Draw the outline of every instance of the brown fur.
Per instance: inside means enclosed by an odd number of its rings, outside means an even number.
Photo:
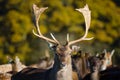
[[[101,63],[101,60],[99,58],[95,57],[91,57],[90,60],[91,73],[90,73],[83,78],[83,80],[120,80],[120,68],[118,67],[114,67],[107,69],[103,71],[101,71],[99,70],[101,66],[100,67]]]
[[[90,72],[88,64],[88,60],[89,56],[88,53],[77,53],[76,55],[72,56],[73,66],[73,70],[77,72],[80,79],[81,79],[87,74]],[[78,56],[77,57],[77,55],[78,55]]]
[[[98,56],[100,59],[102,64],[101,65],[101,70],[104,70],[113,66],[112,59],[112,55],[113,57],[114,50],[110,51],[112,52],[107,52],[105,49],[104,53],[103,53]]]

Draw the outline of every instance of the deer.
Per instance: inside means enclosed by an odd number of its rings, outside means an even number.
[[[100,59],[102,62],[100,71],[101,70],[102,71],[103,70],[107,70],[105,69],[109,68],[113,67],[112,59],[113,53],[114,55],[115,50],[110,51],[112,52],[107,52],[107,50],[105,48],[102,54],[99,54],[97,55]]]
[[[101,66],[102,62],[99,57],[93,56],[92,56],[89,58],[90,68],[91,73],[87,74],[83,79],[84,80],[120,80],[120,67],[115,67],[109,68],[105,70],[101,71]]]
[[[12,60],[12,58],[7,56],[8,61],[9,59],[8,64],[6,64],[0,65],[0,73],[5,73],[14,72],[18,72],[27,66],[23,65],[17,55],[14,60],[13,58]]]
[[[11,80],[11,76],[16,73],[20,71],[21,70],[26,67],[26,66],[21,63],[19,58],[16,56],[15,59],[10,58],[12,57],[7,56],[8,60],[9,60],[9,64],[6,64],[0,65],[0,80]]]
[[[48,69],[42,69],[42,70],[38,68],[26,68],[14,75],[13,75],[11,79],[14,80],[78,80],[76,79],[75,79],[73,75],[74,75],[72,69],[71,53],[72,51],[71,46],[85,40],[89,40],[93,39],[93,37],[89,38],[87,38],[88,31],[90,27],[91,16],[91,12],[88,7],[88,5],[86,5],[82,8],[76,9],[77,11],[82,13],[85,19],[86,28],[85,29],[85,34],[81,38],[71,41],[69,39],[69,34],[67,34],[66,42],[65,44],[61,44],[54,36],[51,32],[50,34],[52,38],[52,39],[47,37],[43,35],[42,34],[39,28],[39,26],[38,22],[41,15],[48,7],[44,7],[40,8],[36,6],[38,5],[33,4],[33,8],[32,6],[34,18],[34,24],[37,32],[37,34],[33,28],[33,34],[41,39],[45,40],[49,45],[49,48],[53,51],[54,55],[54,63],[52,68]]]
[[[79,48],[81,47],[77,46],[74,46],[74,50],[73,48],[74,55],[72,55],[72,58],[73,70],[76,71],[80,80],[84,78],[83,77],[87,75],[89,72],[90,74],[90,71],[88,59],[91,55],[89,54],[91,53],[83,53]],[[76,53],[76,54],[75,55],[75,53]]]
[[[54,63],[54,60],[50,58],[50,54],[49,54],[48,50],[45,50],[45,57],[40,58],[38,62],[36,64],[32,64],[27,67],[30,67],[43,69],[48,69],[52,67]]]
[[[12,70],[6,73],[8,73],[15,74],[23,69],[27,67],[27,66],[23,64],[20,60],[18,56],[15,56],[15,59],[13,59],[9,57],[8,56],[9,62],[12,66]]]

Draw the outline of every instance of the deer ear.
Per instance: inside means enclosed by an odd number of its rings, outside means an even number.
[[[14,60],[10,57],[12,56],[7,56],[8,62],[9,63],[14,63]]]
[[[80,49],[80,47],[78,46],[72,46],[72,51],[78,52]]]
[[[105,49],[104,48],[103,55],[104,53],[103,57],[106,58],[107,56],[107,50]]]
[[[19,63],[20,61],[19,57],[17,56],[15,56],[15,63]]]
[[[56,50],[55,49],[57,45],[53,44],[54,43],[46,42],[48,43],[48,47],[52,50]]]
[[[107,51],[105,48],[103,52],[104,53],[105,53],[106,55]]]
[[[107,57],[108,53],[106,53],[108,52],[104,53],[104,58],[107,58],[108,56]]]
[[[100,56],[98,52],[96,55],[96,57],[99,57]]]
[[[111,57],[112,57],[115,51],[114,48],[111,52]]]

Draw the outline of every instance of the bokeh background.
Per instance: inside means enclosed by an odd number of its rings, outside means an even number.
[[[21,60],[24,63],[28,65],[34,63],[40,59],[38,58],[44,57],[45,53],[49,51],[50,54],[52,55],[51,51],[50,51],[46,42],[40,39],[33,35],[32,30],[34,27],[32,17],[32,6],[34,2],[36,4],[40,7],[50,7],[41,15],[40,22],[40,27],[41,31],[45,36],[50,37],[49,33],[52,32],[59,41],[64,44],[66,39],[66,34],[69,33],[70,35],[70,40],[74,40],[83,36],[85,31],[85,24],[83,15],[75,10],[76,8],[80,8],[85,6],[87,2],[91,11],[91,26],[89,32],[88,37],[94,37],[94,39],[90,41],[83,41],[78,44],[84,52],[88,52],[94,54],[98,53],[102,53],[105,48],[108,51],[113,51],[111,50],[115,49],[115,53],[113,57],[114,63],[115,64],[119,65],[120,63],[120,0],[0,0],[0,64],[4,64],[8,62],[6,56],[10,56],[13,57],[17,55]]]

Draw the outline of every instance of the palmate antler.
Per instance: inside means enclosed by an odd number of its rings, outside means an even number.
[[[40,16],[48,7],[39,8],[34,4],[33,3],[33,8],[34,20],[34,24],[38,33],[34,33],[36,32],[33,30],[33,34],[40,38],[52,43],[59,44],[60,44],[58,40],[56,40],[56,39],[51,32],[51,34],[50,34],[53,39],[48,38],[42,35],[40,31],[38,23]],[[69,34],[67,34],[67,44],[65,44],[69,46],[77,43],[84,40],[89,40],[93,39],[93,37],[91,38],[86,38],[88,33],[88,31],[90,27],[91,16],[91,12],[88,7],[88,6],[87,4],[84,8],[76,9],[78,11],[82,13],[85,19],[86,29],[85,28],[85,33],[83,37],[76,40],[70,41],[69,40]]]
[[[91,16],[91,12],[88,7],[88,6],[87,4],[84,8],[76,9],[78,11],[82,13],[85,19],[86,29],[85,28],[85,33],[83,37],[73,41],[68,42],[68,45],[76,44],[77,43],[84,40],[89,40],[93,39],[93,37],[91,38],[86,38],[88,33],[89,27],[90,29]]]
[[[38,8],[34,3],[32,8],[33,8],[34,22],[34,24],[38,33],[34,33],[36,32],[33,30],[33,34],[42,39],[55,44],[59,44],[59,43],[55,38],[51,32],[50,36],[51,35],[53,39],[50,39],[42,35],[41,31],[40,31],[38,22],[41,15],[48,7]]]

